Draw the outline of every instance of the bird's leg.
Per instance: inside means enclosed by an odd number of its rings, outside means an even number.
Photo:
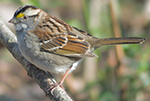
[[[64,88],[62,85],[70,70],[72,66],[66,71],[66,72],[63,76],[60,82],[58,83],[52,84],[50,88],[50,89],[47,90],[47,92],[48,94],[51,89],[51,93],[57,86],[60,86],[63,90]]]
[[[71,68],[72,67],[70,67],[63,76],[61,80],[58,84],[61,86],[63,83],[69,72]]]

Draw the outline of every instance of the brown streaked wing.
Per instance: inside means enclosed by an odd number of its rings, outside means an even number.
[[[56,29],[55,27],[51,25],[46,25],[46,27],[44,23],[42,27],[41,26],[37,27],[34,31],[30,32],[33,33],[38,36],[39,40],[41,43],[41,50],[44,51],[44,50],[47,51],[55,51],[57,49],[61,48],[65,45],[66,45],[68,39],[67,38],[67,33],[66,31],[62,32],[56,31],[57,27]]]
[[[95,54],[90,51],[90,44],[82,38],[74,34],[69,32],[67,38],[68,39],[67,44],[62,47],[64,48],[60,48],[53,52],[56,54],[58,54],[68,56],[84,57],[97,57]]]
[[[56,51],[56,49],[63,48],[63,46],[65,46],[67,42],[67,39],[65,35],[60,35],[56,37],[54,37],[54,38],[49,40],[43,41],[43,43],[41,47],[42,50],[50,51],[51,52]]]
[[[96,57],[96,55],[90,51],[90,44],[83,38],[79,36],[72,32],[72,27],[67,24],[61,20],[56,18],[57,17],[53,17],[49,16],[51,17],[44,22],[48,22],[47,24],[43,23],[43,26],[39,26],[34,32],[39,38],[41,43],[41,51],[50,52],[57,54],[63,55],[66,56],[76,56],[81,57],[85,56],[92,57]],[[48,24],[49,23],[51,24]]]

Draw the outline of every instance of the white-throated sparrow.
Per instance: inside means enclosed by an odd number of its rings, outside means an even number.
[[[81,59],[85,57],[98,57],[93,52],[95,49],[101,46],[107,45],[128,44],[138,44],[142,43],[145,39],[145,38],[134,37],[118,38],[107,38],[101,39],[94,37],[87,33],[83,31],[69,25],[57,18],[48,14],[42,10],[34,6],[30,5],[25,5],[27,6],[20,7],[15,13],[13,17],[9,22],[14,24],[17,36],[18,43],[19,49],[23,56],[29,61],[39,68],[45,71],[47,71],[53,73],[65,73],[62,79],[59,84],[60,85],[62,84],[64,80],[68,73],[75,69]]]

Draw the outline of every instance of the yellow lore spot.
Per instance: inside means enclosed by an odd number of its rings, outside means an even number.
[[[20,18],[24,16],[26,14],[20,13],[16,16],[16,18]]]

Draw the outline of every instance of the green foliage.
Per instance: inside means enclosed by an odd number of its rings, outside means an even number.
[[[28,4],[33,5],[39,7],[40,7],[40,3],[39,0],[29,0],[23,1],[25,0],[20,0],[22,4],[23,5],[27,5]]]

